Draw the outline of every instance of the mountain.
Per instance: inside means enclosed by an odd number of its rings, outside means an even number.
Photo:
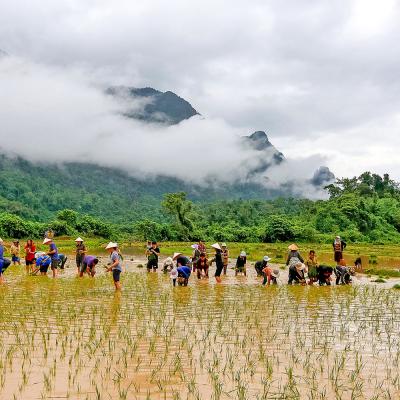
[[[106,93],[127,101],[131,100],[139,100],[142,107],[128,111],[125,115],[131,118],[142,120],[149,122],[161,123],[169,125],[177,124],[182,121],[199,114],[192,106],[189,102],[170,91],[162,92],[149,87],[143,88],[138,88],[121,86],[113,87],[107,89]]]
[[[205,186],[198,185],[182,181],[178,179],[164,176],[149,178],[137,179],[120,170],[91,164],[67,163],[61,166],[52,164],[35,164],[21,158],[10,158],[4,155],[0,159],[0,212],[9,212],[31,220],[42,221],[49,220],[57,211],[67,208],[73,209],[81,213],[101,217],[109,221],[124,223],[131,221],[135,221],[148,217],[154,220],[163,220],[160,208],[160,201],[165,193],[185,191],[190,199],[198,202],[211,201],[219,199],[259,199],[274,198],[289,194],[289,190],[269,189],[261,185],[251,182],[230,184],[211,181]]]
[[[275,148],[269,140],[267,134],[263,131],[257,131],[249,136],[241,137],[244,145],[259,153],[259,165],[255,168],[249,170],[248,177],[250,178],[258,174],[261,174],[267,171],[270,167],[274,165],[278,165],[285,161],[285,158],[283,154]]]
[[[270,188],[258,183],[272,165],[279,165],[285,162],[285,156],[275,148],[264,131],[257,131],[250,135],[242,137],[243,146],[254,151],[257,167],[241,166],[248,169],[246,182],[223,183],[211,178],[202,185],[186,182],[172,177],[164,176],[135,178],[120,170],[87,163],[67,163],[60,165],[41,163],[32,163],[21,158],[13,158],[2,155],[0,159],[0,211],[9,212],[32,220],[41,221],[50,220],[58,210],[69,208],[82,213],[100,217],[106,220],[123,223],[136,221],[147,217],[156,221],[166,219],[161,213],[160,201],[165,193],[185,191],[191,200],[199,202],[212,201],[219,199],[231,200],[236,199],[269,199],[284,196],[294,196],[296,192],[296,183],[288,183],[280,188]],[[107,94],[119,97],[128,103],[141,102],[142,107],[132,107],[132,111],[126,115],[130,118],[137,118],[147,122],[160,122],[164,124],[175,124],[199,114],[188,102],[170,91],[163,92],[150,88],[113,87],[107,90]],[[334,176],[327,168],[320,168],[308,183],[319,187]]]

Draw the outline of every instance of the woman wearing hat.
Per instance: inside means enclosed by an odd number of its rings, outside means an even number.
[[[298,262],[290,267],[289,270],[289,277],[288,284],[291,285],[294,281],[294,283],[298,283],[304,285],[306,285],[306,281],[305,274],[307,271],[305,266],[302,262]]]
[[[255,269],[258,277],[259,276],[263,276],[263,270],[267,265],[269,260],[270,262],[271,258],[267,256],[264,256],[262,261],[257,261],[255,264]]]
[[[235,271],[235,276],[239,275],[237,274],[239,273],[243,273],[245,277],[246,275],[246,271],[247,257],[246,252],[242,251],[238,257],[236,262]]]
[[[120,273],[121,275],[122,269],[122,260],[120,255],[118,251],[118,244],[113,242],[110,242],[106,247],[110,254],[111,263],[107,269],[107,271],[112,271],[114,285],[116,290],[121,290]]]
[[[76,260],[77,274],[79,277],[81,269],[83,265],[83,261],[87,251],[86,247],[82,238],[78,237],[79,238],[75,239],[76,247],[75,251],[76,255]]]
[[[222,250],[223,264],[224,262],[223,274],[226,275],[227,273],[227,269],[229,261],[229,251],[227,247],[226,243],[222,243],[221,246]]]
[[[301,255],[300,255],[298,246],[295,244],[290,244],[292,245],[288,246],[288,250],[289,250],[286,264],[287,266],[291,266],[299,262],[303,263],[304,261]]]
[[[215,249],[215,255],[212,261],[211,262],[215,261],[216,265],[215,277],[217,282],[221,284],[221,277],[220,277],[224,267],[221,248],[219,244],[215,242],[211,247]]]
[[[20,247],[19,240],[14,240],[12,246],[11,244],[10,250],[12,258],[12,261],[13,265],[21,265],[20,258]]]

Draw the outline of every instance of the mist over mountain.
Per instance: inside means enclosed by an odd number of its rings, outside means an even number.
[[[35,218],[58,209],[69,208],[106,216],[115,209],[111,204],[131,210],[133,218],[148,204],[160,200],[165,192],[185,191],[192,200],[201,201],[217,199],[267,199],[281,196],[319,198],[326,195],[322,189],[326,181],[315,178],[315,171],[323,160],[317,157],[297,160],[287,159],[270,141],[264,131],[246,132],[228,125],[225,121],[205,118],[187,101],[171,91],[162,92],[156,89],[112,86],[105,90],[93,84],[78,70],[54,69],[7,55],[0,62],[0,76],[1,96],[0,119],[2,123],[0,152],[4,155],[0,168],[2,179],[1,208],[23,213],[35,210]],[[48,193],[59,192],[49,202]]]

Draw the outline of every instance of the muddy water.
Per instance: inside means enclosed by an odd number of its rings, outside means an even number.
[[[0,399],[70,398],[75,399],[377,399],[400,399],[400,342],[398,334],[400,327],[400,300],[397,291],[362,285],[347,287],[262,287],[252,268],[247,277],[235,277],[231,269],[218,287],[212,279],[198,281],[192,276],[189,288],[172,288],[169,277],[162,274],[148,274],[136,266],[143,259],[132,257],[134,261],[126,258],[127,273],[123,274],[123,292],[115,294],[110,277],[100,265],[96,279],[75,279],[73,267],[65,270],[58,279],[25,276],[22,269],[15,267],[6,272],[7,285],[0,288],[1,307],[0,312]]]

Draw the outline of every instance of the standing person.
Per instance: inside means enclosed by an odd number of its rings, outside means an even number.
[[[194,270],[197,270],[197,278],[200,279],[201,279],[202,275],[206,278],[208,278],[209,263],[205,253],[201,253],[199,258],[195,266],[194,265]]]
[[[307,267],[308,271],[309,283],[309,285],[313,285],[314,283],[318,281],[318,276],[317,269],[319,265],[317,258],[317,257],[314,250],[310,250],[308,257],[305,263]]]
[[[26,244],[24,248],[25,252],[25,256],[26,272],[28,273],[33,272],[34,268],[35,257],[36,247],[32,239],[28,239]]]
[[[223,261],[221,248],[219,244],[215,242],[211,247],[215,249],[215,255],[212,261],[213,263],[215,260],[216,266],[215,276],[217,283],[221,283],[221,277],[220,277],[223,270]]]
[[[87,273],[89,276],[94,277],[95,273],[96,273],[95,268],[99,261],[97,257],[89,255],[86,255],[83,259],[81,266],[80,271],[79,277],[83,277],[84,273]]]
[[[75,251],[76,255],[76,260],[77,274],[79,277],[80,273],[80,269],[81,270],[84,258],[87,252],[87,249],[82,238],[78,237],[79,238],[75,239],[76,247]]]
[[[192,263],[193,272],[195,272],[197,263],[198,259],[199,260],[201,252],[200,253],[198,244],[194,244],[190,247],[193,249],[191,261]]]
[[[257,261],[255,264],[255,269],[258,277],[259,276],[263,276],[263,272],[262,272],[265,267],[266,267],[268,263],[271,259],[269,256],[264,256],[262,261]]]
[[[156,241],[152,241],[150,249],[147,250],[148,255],[147,270],[149,272],[154,271],[152,272],[156,272],[158,268],[158,259],[159,261],[160,250],[158,246]]]
[[[45,244],[49,245],[49,250],[46,255],[49,255],[51,259],[51,268],[53,277],[54,279],[57,275],[57,270],[59,262],[59,256],[57,247],[52,238],[48,238],[44,239],[43,244]]]
[[[292,244],[287,248],[289,249],[286,265],[289,266],[299,263],[303,263],[304,261],[301,255],[300,255],[298,246],[296,244]]]
[[[222,243],[221,245],[222,249],[223,265],[224,263],[223,274],[226,275],[227,273],[227,269],[229,261],[229,251],[227,247],[226,243]]]
[[[11,262],[7,259],[4,258],[4,244],[3,239],[0,238],[0,284],[4,283],[4,277],[3,275],[6,269],[10,266]]]
[[[20,247],[19,240],[14,240],[13,243],[10,248],[10,252],[12,257],[12,261],[13,265],[21,265],[20,258],[20,251],[21,251]]]
[[[246,252],[242,251],[238,257],[236,262],[235,271],[235,276],[239,275],[237,274],[239,273],[243,273],[245,277],[246,275],[246,271],[247,257]]]
[[[336,236],[334,241],[333,243],[334,257],[334,261],[338,264],[339,264],[341,259],[343,259],[343,252],[347,245],[345,241],[342,240],[340,236]]]
[[[118,250],[118,244],[113,242],[109,242],[109,243],[106,247],[110,254],[111,263],[107,269],[107,271],[112,271],[114,285],[116,290],[121,290],[120,273],[121,275],[122,269],[122,260]]]

